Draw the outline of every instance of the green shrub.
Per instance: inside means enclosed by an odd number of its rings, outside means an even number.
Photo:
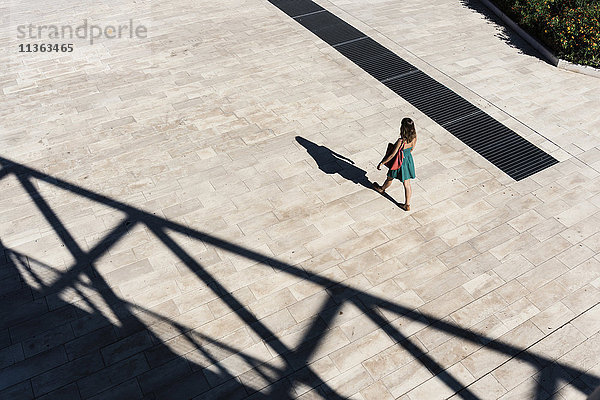
[[[577,63],[600,67],[600,2],[596,0],[491,0],[501,9],[523,28],[536,37],[560,58]]]

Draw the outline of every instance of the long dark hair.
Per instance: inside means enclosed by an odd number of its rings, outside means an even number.
[[[400,137],[402,138],[405,143],[409,143],[413,141],[416,136],[416,131],[414,123],[412,119],[410,118],[403,118],[401,123],[400,130]]]

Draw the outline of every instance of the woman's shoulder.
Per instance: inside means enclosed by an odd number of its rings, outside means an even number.
[[[404,150],[412,149],[416,143],[416,137],[410,142],[405,143],[404,148]]]

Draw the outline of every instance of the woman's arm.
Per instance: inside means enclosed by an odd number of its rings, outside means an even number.
[[[411,151],[411,153],[415,150],[417,143],[417,139],[415,136],[415,139],[414,139]]]
[[[400,148],[401,144],[401,139],[398,139],[395,145],[393,150],[390,155],[382,160],[381,164],[384,164],[390,161],[398,152]]]
[[[393,150],[387,158],[385,156],[379,164],[378,163],[377,169],[380,169],[382,164],[384,164],[388,162],[397,154],[400,149],[401,143],[401,139],[398,139],[393,149]]]

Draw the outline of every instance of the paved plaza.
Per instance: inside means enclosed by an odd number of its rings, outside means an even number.
[[[320,0],[316,2],[423,71],[561,162],[518,183],[266,0],[190,1],[111,0],[92,4],[62,0],[10,1],[0,6],[0,100],[0,399],[285,399],[426,400],[445,399],[584,400],[600,383],[600,79],[553,68],[497,20],[476,0]],[[148,37],[65,40],[75,45],[72,53],[19,53],[16,25],[81,24],[83,20],[102,25],[131,21],[147,29]],[[401,118],[412,117],[418,130],[411,212],[397,206],[405,201],[401,183],[395,182],[383,197],[369,188],[369,181],[383,182],[385,172],[375,170],[388,144],[396,139]]]

